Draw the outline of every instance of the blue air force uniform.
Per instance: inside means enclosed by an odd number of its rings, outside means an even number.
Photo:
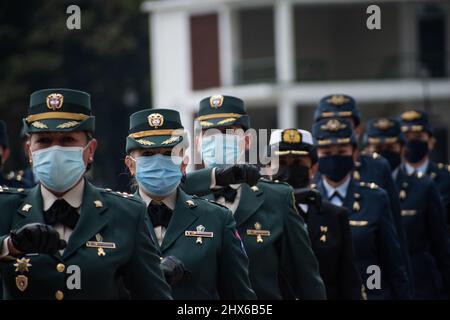
[[[363,154],[359,155],[358,160],[355,164],[355,169],[353,173],[353,177],[356,181],[369,182],[373,182],[386,191],[388,196],[395,228],[398,235],[403,262],[407,266],[408,277],[413,278],[412,274],[411,263],[409,257],[405,231],[402,224],[400,213],[400,205],[395,184],[392,178],[389,163],[383,157],[375,153],[373,154]],[[360,127],[361,117],[355,99],[350,96],[341,94],[339,95],[329,95],[322,98],[319,103],[314,114],[314,120],[317,121],[321,119],[329,119],[335,117],[347,118],[352,121],[354,128]],[[410,290],[413,295],[413,288],[411,284]]]
[[[318,180],[317,187],[323,197],[336,205],[342,206],[348,209],[350,224],[357,263],[363,283],[366,288],[368,299],[411,299],[411,289],[401,249],[399,238],[392,215],[389,199],[385,191],[373,183],[359,182],[349,175],[345,181],[335,188],[329,185],[323,176]],[[341,144],[349,144],[356,145],[356,140],[349,120],[342,119],[327,119],[321,120],[314,125],[314,131],[315,145],[320,147],[328,145]],[[367,280],[372,273],[370,266],[378,266],[381,272],[381,288],[369,288]]]
[[[444,288],[448,291],[450,287],[450,255],[447,244],[448,235],[448,231],[445,225],[444,210],[438,191],[431,178],[421,174],[415,175],[407,175],[402,168],[397,172],[396,183],[400,191],[401,203],[401,210],[402,218],[407,236],[411,262],[413,267],[415,288],[415,298],[420,299],[435,299],[439,298]]]

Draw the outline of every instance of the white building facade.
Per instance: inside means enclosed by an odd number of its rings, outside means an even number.
[[[370,15],[365,11],[374,1],[358,0],[163,0],[143,2],[141,9],[149,14],[149,20],[153,106],[177,108],[181,112],[183,122],[190,130],[201,99],[214,94],[233,95],[243,99],[256,128],[277,128],[300,127],[310,130],[314,106],[322,96],[332,93],[345,93],[353,96],[360,106],[364,118],[395,115],[407,108],[416,107],[427,109],[443,128],[450,120],[450,1],[440,0],[376,0],[381,12],[381,30],[369,30],[365,24]],[[447,136],[445,131],[442,135],[443,139]]]

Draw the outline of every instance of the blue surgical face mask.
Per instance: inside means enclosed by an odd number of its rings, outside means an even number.
[[[86,149],[82,147],[68,147],[55,146],[39,150],[32,152],[33,166],[33,171],[38,181],[48,189],[57,192],[64,192],[74,187],[84,174],[86,170],[86,165],[83,159],[83,151]]]
[[[136,159],[131,158],[136,161],[136,178],[139,185],[145,192],[151,195],[161,196],[162,197],[167,196],[174,192],[180,183],[182,176],[180,165],[182,161],[182,158],[178,156],[173,156],[158,154],[150,156],[141,156]]]
[[[239,163],[241,159],[242,153],[240,149],[240,138],[238,135],[226,134],[216,134],[208,136],[202,138],[202,143],[201,147],[202,159],[207,167],[223,167],[227,165],[231,165]]]

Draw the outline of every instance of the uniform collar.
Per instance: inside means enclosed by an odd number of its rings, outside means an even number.
[[[417,168],[412,167],[412,166],[407,163],[405,163],[405,170],[408,175],[410,175],[414,173],[414,172],[419,173],[426,174],[429,164],[429,160],[427,159],[422,165]]]
[[[391,174],[394,181],[397,179],[398,174],[400,170],[400,166],[399,166],[391,173],[393,174]]]
[[[60,198],[56,196],[42,185],[42,183],[40,187],[43,200],[43,210],[45,211],[49,210],[55,201],[59,199],[63,199],[74,208],[79,208],[82,204],[84,188],[85,186],[85,182],[82,178],[79,183],[73,188],[68,192]]]
[[[306,214],[308,212],[309,208],[308,204],[299,203],[299,206],[304,213]]]
[[[332,197],[335,192],[337,192],[342,198],[343,199],[345,198],[347,193],[351,178],[351,175],[348,175],[347,179],[340,185],[336,188],[332,187],[326,180],[324,177],[322,177],[323,185],[325,189],[327,196],[328,199]]]
[[[162,201],[169,209],[174,210],[175,208],[176,201],[177,197],[177,193],[178,187],[175,191],[162,200]],[[139,194],[142,199],[146,204],[147,208],[153,199],[148,195],[140,188],[139,189]]]

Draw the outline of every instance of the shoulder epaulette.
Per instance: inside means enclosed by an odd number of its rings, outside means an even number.
[[[450,172],[450,166],[449,164],[439,163],[438,162],[437,166],[439,170],[442,170]]]
[[[22,188],[12,188],[4,186],[0,186],[0,195],[1,193],[18,194],[22,194],[26,195],[27,194],[26,189]]]
[[[257,182],[263,182],[271,184],[278,184],[283,185],[290,186],[287,182],[281,181],[277,179],[273,180],[268,179],[264,178],[262,178]]]
[[[7,180],[12,181],[22,182],[23,180],[23,171],[16,172],[12,171],[5,176],[5,177]]]
[[[372,182],[361,182],[358,184],[362,187],[364,187],[372,189],[378,189],[379,187],[376,183]]]
[[[135,196],[135,195],[129,193],[118,191],[114,191],[111,189],[108,188],[104,189],[99,189],[104,193],[118,196],[122,198],[129,199],[137,201],[142,201],[136,197]]]
[[[208,203],[210,203],[226,209],[228,210],[229,208],[217,202],[216,201],[201,197],[194,195],[192,195],[192,198],[196,200],[202,200]]]

